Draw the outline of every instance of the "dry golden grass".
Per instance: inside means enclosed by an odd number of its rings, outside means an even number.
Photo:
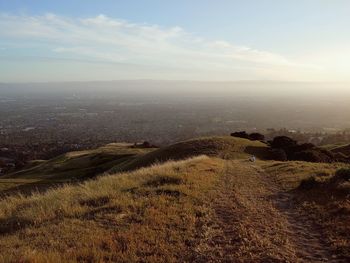
[[[36,179],[20,179],[0,178],[0,192],[3,191],[15,188],[16,187],[18,187],[22,185],[35,183],[39,181]]]
[[[310,219],[323,229],[326,238],[335,254],[343,257],[347,260],[350,260],[350,228],[349,224],[350,220],[350,205],[349,194],[345,195],[340,195],[338,191],[334,189],[320,188],[306,191],[299,193],[297,199],[300,205],[300,210],[306,214],[307,214]],[[350,193],[350,186],[346,192]]]
[[[206,153],[212,157],[201,156],[181,161],[170,161],[134,171],[103,176],[77,185],[68,185],[42,194],[38,193],[30,196],[12,195],[0,201],[0,262],[174,262],[209,261],[274,262],[326,258],[334,254],[350,259],[349,244],[350,227],[345,223],[350,221],[348,188],[329,188],[327,182],[338,168],[349,166],[345,164],[322,164],[301,162],[249,161],[247,150],[257,150],[267,148],[264,144],[226,137],[212,137],[193,140],[147,154],[147,158],[140,158],[142,165],[156,161],[159,154],[165,154],[161,161]],[[315,176],[322,186],[309,189],[297,188],[303,180]],[[84,158],[85,154],[74,154],[70,158]],[[331,247],[323,244],[324,239]],[[314,224],[319,228],[316,232]]]
[[[306,218],[318,227],[324,235],[326,241],[331,247],[334,254],[344,258],[346,260],[350,260],[350,185],[344,184],[339,185],[330,183],[332,178],[337,170],[341,168],[350,168],[349,164],[338,163],[332,164],[311,163],[301,162],[262,162],[262,166],[269,173],[274,176],[279,183],[283,186],[285,190],[289,190],[293,194],[295,208]],[[308,187],[298,187],[302,181],[314,178],[316,183],[312,184]]]
[[[134,148],[132,144],[122,143],[111,143],[93,150],[89,150],[69,152],[52,159],[45,161],[42,160],[34,163],[38,165],[30,164],[28,168],[3,176],[3,178],[48,179],[69,179],[87,177],[101,173],[119,164],[132,158],[149,152],[156,149],[150,148]]]
[[[198,248],[199,252],[197,256],[199,262],[322,262],[326,261],[337,262],[346,262],[350,259],[349,252],[350,230],[347,224],[350,220],[349,205],[349,189],[346,195],[331,196],[336,193],[327,188],[320,192],[320,188],[301,192],[298,187],[303,179],[318,176],[318,180],[325,182],[331,178],[336,170],[347,165],[343,164],[322,164],[298,162],[273,162],[259,161],[252,163],[242,160],[229,161],[225,162],[225,170],[214,192],[215,196],[212,205],[213,209],[206,232]]]
[[[68,183],[80,181],[88,179],[105,172],[112,174],[114,173],[134,170],[143,167],[147,167],[156,163],[160,163],[171,160],[181,160],[195,156],[205,155],[227,159],[246,158],[251,154],[262,157],[266,154],[267,145],[258,141],[252,141],[245,139],[228,136],[221,137],[210,137],[198,138],[182,142],[159,149],[149,148],[139,148],[127,143],[112,143],[96,149],[90,150],[71,152],[67,153],[46,161],[42,160],[33,162],[23,169],[1,177],[7,180],[0,180],[0,196],[20,192],[24,194],[29,194],[34,191],[39,191],[44,192],[49,188],[65,182]]]
[[[247,139],[240,138],[229,136],[213,136],[211,137],[207,137],[197,138],[181,142],[165,147],[159,149],[139,157],[123,166],[120,166],[116,168],[129,170],[148,166],[155,163],[170,160],[180,160],[199,155],[204,155],[226,159],[238,159],[247,158],[251,155],[255,155],[259,158],[266,158],[268,146],[260,141],[251,141]]]
[[[223,161],[218,159],[210,159],[206,157],[198,157],[187,161],[173,162],[134,171],[136,172],[105,176],[76,186],[66,186],[55,190],[51,190],[44,194],[36,194],[29,197],[13,196],[0,201],[0,244],[1,250],[0,261],[7,262],[74,262],[78,261],[97,262],[105,261],[130,262],[140,261],[147,262],[177,262],[191,259],[200,231],[201,221],[205,219],[207,211],[204,201],[218,180],[223,168]]]
[[[49,160],[41,160],[33,161],[20,171],[4,175],[0,178],[0,196],[15,192],[19,192],[29,194],[34,191],[44,191],[49,188],[58,184],[73,182],[89,179],[123,163],[130,161],[139,156],[154,150],[153,148],[134,148],[133,144],[121,143],[112,143],[96,149],[90,150],[70,152]]]
[[[328,178],[333,175],[338,169],[343,168],[349,167],[349,164],[341,163],[316,163],[297,161],[280,162],[274,161],[261,161],[259,163],[266,172],[274,176],[284,189],[289,190],[298,187],[302,180],[307,179],[311,177],[317,177],[321,180]]]
[[[299,262],[296,253],[297,248],[290,239],[287,219],[278,211],[270,199],[270,196],[274,193],[269,184],[265,184],[263,176],[253,163],[243,161],[235,160],[233,161],[226,161],[225,170],[217,188],[215,190],[216,195],[212,205],[214,212],[211,217],[210,223],[206,234],[207,240],[202,241],[199,247],[201,254],[199,261],[202,262]]]
[[[301,211],[308,215],[310,219],[323,229],[328,242],[335,254],[342,256],[346,260],[350,261],[350,224],[349,226],[350,218],[350,183],[334,183],[332,177],[327,179],[319,180],[316,178],[315,183],[313,183],[306,188],[300,188],[295,191],[295,197]]]

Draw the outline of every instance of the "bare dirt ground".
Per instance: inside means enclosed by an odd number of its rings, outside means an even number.
[[[282,189],[274,177],[266,173],[258,164],[241,161],[228,161],[224,174],[215,194],[216,198],[212,205],[212,212],[203,241],[198,247],[198,253],[197,262],[347,262],[334,255],[323,237],[321,229],[317,228],[305,215],[300,214],[294,205],[293,194]]]

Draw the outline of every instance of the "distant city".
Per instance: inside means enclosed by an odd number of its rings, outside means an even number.
[[[0,163],[3,172],[20,167],[30,160],[51,158],[68,151],[94,148],[112,142],[136,142],[149,141],[156,145],[160,146],[195,137],[210,135],[227,135],[235,131],[262,132],[269,138],[279,135],[287,135],[302,142],[311,142],[316,145],[350,142],[350,118],[347,113],[350,109],[346,101],[325,101],[325,98],[315,98],[311,96],[300,99],[284,99],[282,94],[274,98],[266,98],[260,93],[244,95],[244,89],[235,96],[230,93],[216,97],[209,94],[184,93],[180,96],[175,94],[165,94],[157,95],[149,88],[138,93],[132,91],[142,84],[138,83],[129,87],[129,92],[117,92],[103,87],[98,91],[91,91],[91,89],[73,85],[73,88],[57,89],[57,84],[41,84],[34,87],[23,85],[15,86],[1,84],[0,95]],[[171,85],[168,83],[157,83],[157,85]],[[336,102],[338,107],[331,107]],[[122,83],[117,83],[118,88]]]

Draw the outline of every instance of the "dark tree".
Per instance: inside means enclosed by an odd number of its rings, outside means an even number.
[[[231,136],[234,137],[249,139],[249,137],[248,133],[247,133],[244,131],[239,131],[241,132],[237,132],[231,133]]]
[[[249,135],[249,139],[255,141],[263,141],[265,140],[265,136],[263,134],[257,133],[252,133]]]
[[[288,149],[288,148],[297,146],[297,142],[294,140],[286,136],[276,136],[271,143],[271,147],[274,148],[284,149]]]

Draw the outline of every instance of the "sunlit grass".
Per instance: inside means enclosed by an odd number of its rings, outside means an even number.
[[[30,262],[79,261],[108,261],[129,262],[139,260],[155,262],[173,262],[190,258],[196,241],[197,228],[206,211],[203,202],[218,179],[223,166],[223,161],[218,159],[210,159],[206,157],[199,157],[185,161],[172,162],[143,169],[130,173],[111,175],[102,177],[96,180],[89,181],[77,186],[66,186],[56,190],[51,190],[44,194],[36,194],[29,197],[19,196],[12,196],[0,202],[0,244],[2,251],[0,259],[4,261],[13,261],[26,260]]]
[[[272,161],[265,161],[261,163],[262,167],[269,173],[275,176],[276,180],[286,189],[292,189],[298,186],[302,180],[304,180],[314,176],[319,178],[321,180],[333,175],[338,169],[350,166],[349,164],[341,163],[316,163],[297,161],[280,162]]]

